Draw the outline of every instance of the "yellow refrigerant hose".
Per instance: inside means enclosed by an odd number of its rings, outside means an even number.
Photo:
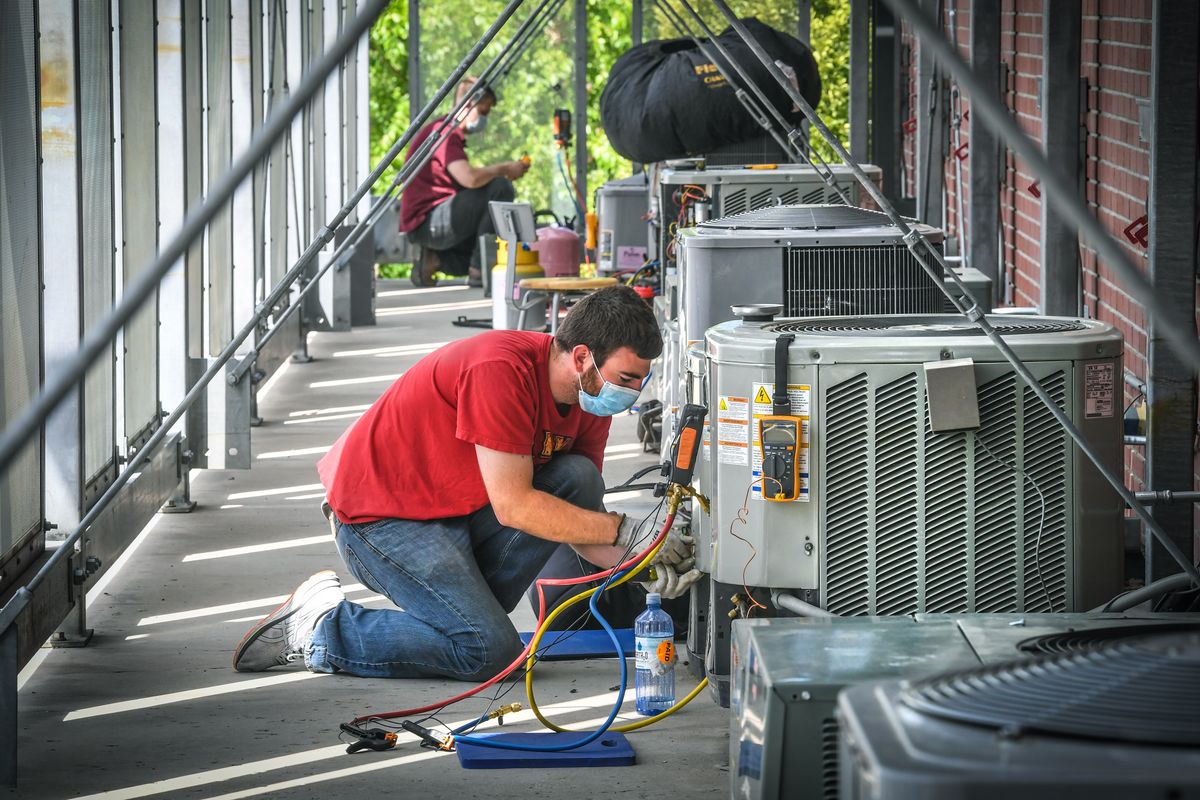
[[[529,655],[526,662],[526,673],[525,680],[529,706],[539,721],[546,727],[557,732],[576,732],[558,725],[546,718],[541,712],[537,704],[533,684],[534,666],[539,643],[553,621],[561,614],[578,603],[586,601],[602,587],[595,587],[566,601],[553,610],[534,634],[529,647]],[[654,716],[635,722],[613,727],[609,730],[620,732],[628,732],[648,726],[668,717],[691,702],[709,683],[705,677],[690,693],[670,708]],[[647,567],[665,543],[665,538],[649,551],[639,563],[620,578],[610,584],[610,588],[624,583]],[[669,518],[673,509],[668,508]],[[673,505],[677,505],[679,501],[673,501]]]

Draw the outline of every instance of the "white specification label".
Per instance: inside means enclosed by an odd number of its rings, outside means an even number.
[[[749,463],[749,398],[732,396],[719,396],[717,412],[717,434],[719,463],[744,466]]]
[[[788,385],[788,393],[792,415],[801,418],[801,436],[797,456],[797,469],[799,473],[799,490],[796,501],[809,503],[812,473],[810,453],[813,418],[811,407],[811,385]],[[772,395],[774,384],[755,383],[752,401],[751,438],[751,459],[752,475],[755,481],[752,491],[755,498],[761,499],[762,456],[759,438],[759,418],[773,414]]]
[[[1111,362],[1085,363],[1085,418],[1110,418],[1114,415],[1115,395],[1115,365]]]

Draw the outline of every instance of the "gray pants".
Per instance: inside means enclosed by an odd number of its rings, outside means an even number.
[[[488,207],[490,201],[512,201],[516,194],[510,179],[498,177],[478,189],[463,189],[434,208],[424,222],[409,235],[411,240],[424,247],[438,252],[442,264],[441,271],[453,275],[466,275],[469,267],[481,268],[477,244],[479,235],[496,234]]]

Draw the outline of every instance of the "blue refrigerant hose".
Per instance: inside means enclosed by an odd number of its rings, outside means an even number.
[[[617,579],[629,573],[633,568],[611,575],[592,595],[589,601],[589,608],[592,614],[609,636],[617,653],[620,669],[620,678],[618,696],[607,718],[599,729],[585,735],[580,741],[557,745],[536,745],[505,742],[492,738],[467,735],[454,735],[454,740],[490,748],[536,752],[561,752],[579,748],[599,739],[611,727],[623,704],[627,685],[627,666],[623,649],[615,631],[596,606],[597,600],[606,588]],[[472,722],[462,727],[470,727],[478,722]]]

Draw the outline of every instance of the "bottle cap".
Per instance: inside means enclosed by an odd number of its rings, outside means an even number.
[[[647,605],[661,605],[661,596],[659,593],[651,592],[646,595]]]

